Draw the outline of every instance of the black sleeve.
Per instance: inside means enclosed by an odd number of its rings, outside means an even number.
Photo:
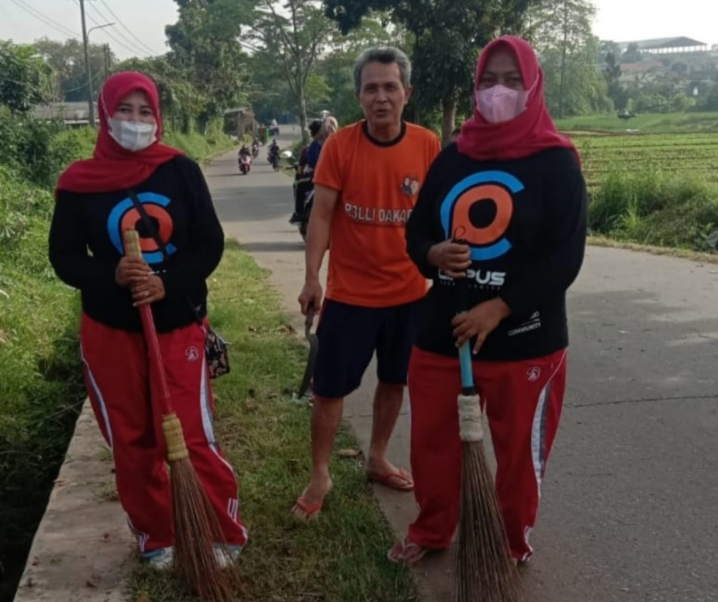
[[[189,209],[189,220],[190,228],[188,248],[180,250],[179,261],[160,274],[165,286],[167,299],[185,298],[187,291],[201,286],[219,265],[224,251],[224,234],[215,210],[207,184],[199,165],[188,159],[178,160],[178,168],[183,171],[182,177],[186,187],[186,199]]]
[[[429,169],[426,179],[420,191],[418,199],[406,226],[406,251],[423,276],[428,279],[435,279],[439,270],[428,261],[428,253],[433,245],[443,242],[443,238],[437,238],[437,218],[435,209],[437,202],[438,187],[440,179],[440,169],[438,165],[444,152],[442,152]]]
[[[65,191],[59,191],[57,198],[52,219],[49,237],[49,260],[59,278],[69,286],[82,290],[119,288],[115,282],[116,263],[102,262],[88,254],[87,240],[81,202],[75,194]]]
[[[504,288],[500,295],[515,315],[526,315],[535,311],[545,302],[565,294],[578,275],[584,258],[587,230],[587,192],[581,169],[572,152],[566,151],[556,156],[556,163],[550,172],[548,185],[544,193],[547,210],[545,231],[540,240],[544,248],[534,259],[524,265],[521,274]]]

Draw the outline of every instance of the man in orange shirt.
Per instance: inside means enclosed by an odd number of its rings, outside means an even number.
[[[298,518],[308,518],[319,513],[332,485],[328,467],[332,448],[342,417],[344,397],[357,389],[373,356],[376,351],[379,383],[375,392],[373,430],[366,470],[369,479],[401,491],[413,491],[412,475],[390,464],[384,455],[401,408],[409,359],[427,283],[406,253],[405,228],[430,165],[441,150],[439,140],[432,132],[404,122],[401,116],[411,94],[411,64],[404,53],[391,47],[366,51],[358,59],[354,73],[357,96],[366,119],[339,131],[326,141],[315,175],[315,196],[307,239],[305,284],[299,299],[303,314],[322,309],[318,332],[319,348],[313,383],[314,401],[312,425],[313,471],[311,481],[292,509]],[[331,237],[331,245],[325,304],[318,274]]]

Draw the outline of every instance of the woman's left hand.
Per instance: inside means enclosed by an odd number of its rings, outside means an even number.
[[[478,337],[472,353],[477,354],[487,337],[500,323],[504,319],[510,315],[510,309],[502,299],[496,298],[478,305],[471,309],[456,316],[452,321],[454,328],[453,334],[456,340],[457,347],[461,347],[466,342],[474,337]]]
[[[135,307],[146,305],[160,301],[165,298],[166,294],[164,284],[161,278],[155,275],[151,275],[145,283],[132,287],[132,294]]]

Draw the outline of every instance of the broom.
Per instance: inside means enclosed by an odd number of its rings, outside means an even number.
[[[163,431],[167,449],[167,457],[170,471],[175,532],[175,569],[184,583],[202,599],[220,602],[229,602],[234,599],[233,590],[236,578],[233,570],[222,570],[215,555],[215,544],[224,540],[219,521],[190,460],[180,421],[173,410],[152,313],[149,305],[139,307],[149,357],[150,373],[157,381],[158,388],[161,392],[160,399],[153,400],[160,404]],[[131,229],[124,233],[125,252],[128,257],[142,257],[138,232]],[[229,550],[220,547],[223,553],[229,554]]]
[[[454,591],[455,602],[518,602],[523,599],[517,571],[512,559],[492,473],[487,460],[483,440],[482,413],[481,403],[474,384],[470,341],[466,341],[459,350],[461,371],[462,391],[458,399],[462,456],[461,494]],[[466,279],[456,280],[460,304],[459,311],[468,311],[468,295]]]

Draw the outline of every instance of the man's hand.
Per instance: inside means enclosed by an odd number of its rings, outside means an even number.
[[[321,285],[318,280],[308,280],[305,284],[301,293],[298,299],[301,309],[302,315],[307,315],[311,307],[316,313],[321,307],[323,295],[323,290]]]
[[[164,284],[161,278],[155,275],[150,275],[146,282],[132,286],[132,294],[135,307],[151,304],[160,301],[165,298],[166,294]]]
[[[120,261],[116,269],[115,278],[117,285],[124,288],[139,284],[146,283],[152,271],[147,264],[142,258],[125,256]]]
[[[450,239],[430,247],[427,258],[430,263],[452,278],[461,278],[466,277],[466,271],[471,265],[470,248],[466,245],[454,243]]]
[[[476,336],[477,340],[473,350],[476,355],[489,334],[494,331],[501,321],[510,315],[510,309],[502,299],[496,298],[480,304],[471,309],[456,316],[452,321],[454,328],[453,334],[456,339],[457,347],[461,347],[465,342]]]

